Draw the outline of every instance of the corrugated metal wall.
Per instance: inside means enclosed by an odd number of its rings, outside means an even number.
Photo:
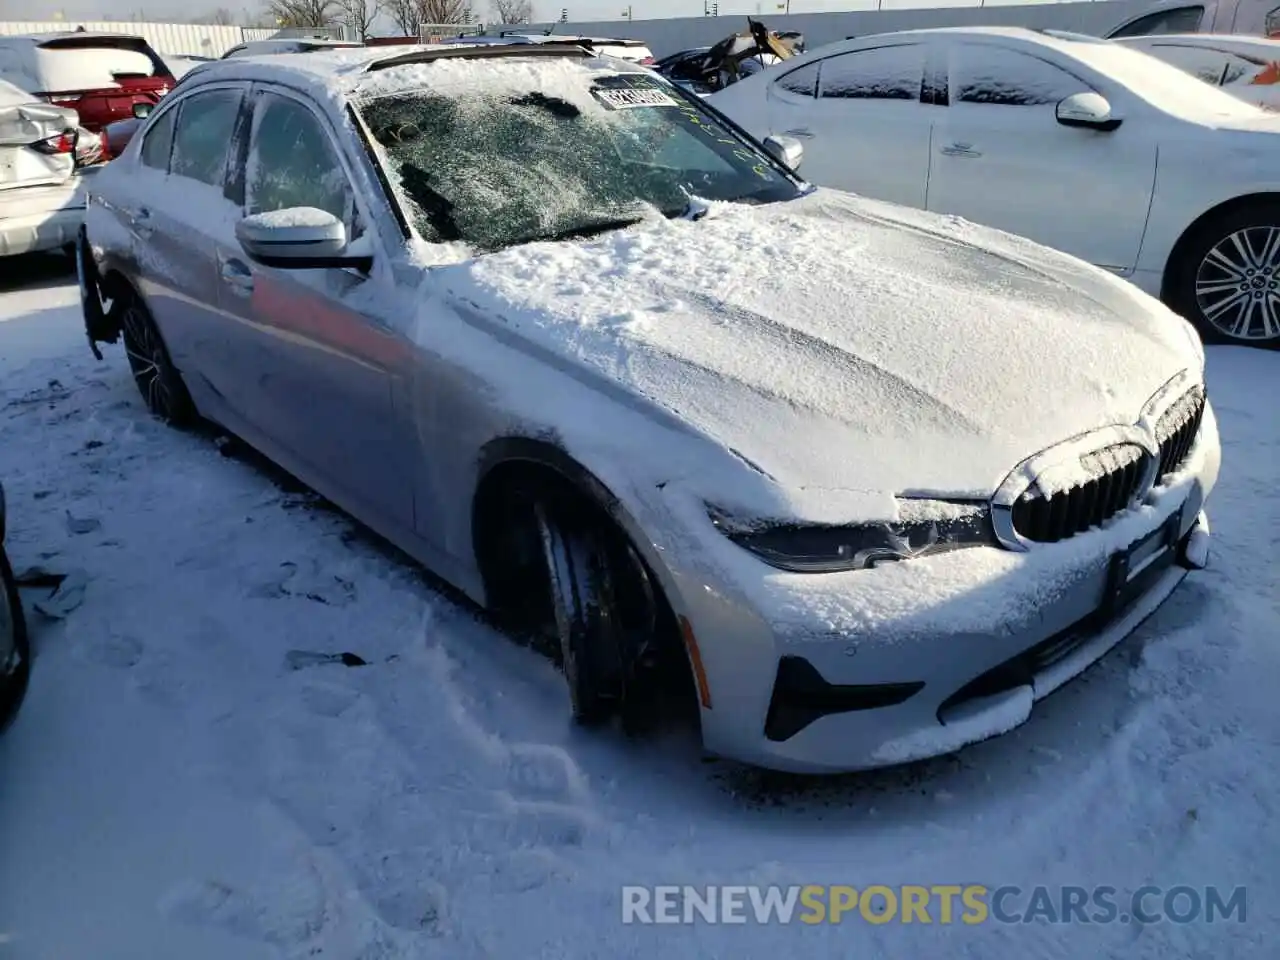
[[[246,40],[268,39],[282,33],[276,29],[255,29],[231,26],[111,21],[0,21],[0,35],[9,35],[69,31],[81,26],[87,31],[124,33],[143,36],[160,54],[218,57],[234,46]]]

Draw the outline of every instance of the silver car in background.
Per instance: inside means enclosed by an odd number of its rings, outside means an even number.
[[[1118,278],[1011,235],[810,186],[795,174],[801,146],[780,137],[757,144],[703,102],[639,66],[559,45],[448,45],[226,60],[200,68],[159,104],[129,148],[96,178],[78,258],[90,342],[122,342],[148,409],[175,424],[215,420],[520,630],[544,637],[562,661],[576,718],[642,729],[675,701],[695,709],[707,751],[778,769],[828,771],[878,766],[946,752],[1021,724],[1036,701],[1091,664],[1156,608],[1208,551],[1204,504],[1219,471],[1219,442],[1203,379],[1204,352],[1190,325]]]

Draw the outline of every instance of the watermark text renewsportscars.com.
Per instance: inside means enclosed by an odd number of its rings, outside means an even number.
[[[1126,892],[1110,886],[989,886],[973,884],[939,884],[931,885],[872,885],[861,887],[839,885],[745,886],[623,886],[621,902],[623,924],[704,924],[815,925],[854,922],[873,924],[955,924],[967,926],[990,924],[1063,924],[1244,923],[1247,918],[1247,893],[1245,887],[1189,886],[1143,886]]]

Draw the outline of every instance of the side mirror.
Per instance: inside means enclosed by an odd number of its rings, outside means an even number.
[[[237,241],[251,259],[265,266],[288,269],[352,268],[366,272],[372,265],[372,256],[354,256],[347,253],[348,244],[345,227],[341,220],[329,213],[312,207],[296,207],[250,215],[237,222],[235,230]]]
[[[138,119],[146,119],[154,109],[154,104],[143,102],[135,102],[132,106],[132,115]]]
[[[1056,109],[1056,118],[1058,123],[1070,127],[1088,128],[1104,132],[1111,132],[1120,126],[1121,120],[1113,116],[1111,105],[1106,98],[1096,92],[1086,92],[1071,95],[1058,103]]]
[[[797,171],[803,159],[804,147],[800,141],[791,137],[779,135],[772,135],[764,138],[763,145],[768,154],[792,171]]]

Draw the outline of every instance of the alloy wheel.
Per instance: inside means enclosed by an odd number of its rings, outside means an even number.
[[[133,375],[148,406],[156,414],[165,419],[171,419],[174,411],[174,401],[164,371],[168,362],[164,347],[152,322],[138,303],[132,302],[125,306],[122,315],[122,324],[126,352]]]
[[[1194,289],[1197,307],[1206,321],[1220,333],[1234,340],[1263,341],[1280,337],[1280,227],[1256,226],[1235,231],[1210,248],[1197,269]]]

